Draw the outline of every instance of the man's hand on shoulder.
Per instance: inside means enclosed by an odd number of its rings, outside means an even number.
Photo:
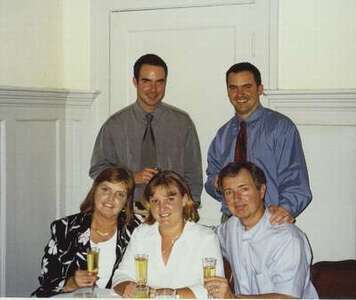
[[[270,219],[270,223],[273,224],[277,224],[288,223],[292,224],[295,220],[288,210],[281,206],[275,205],[270,205],[268,208],[269,211],[271,215]]]
[[[144,184],[148,183],[153,176],[158,173],[158,169],[146,168],[134,174],[134,179],[136,184]]]

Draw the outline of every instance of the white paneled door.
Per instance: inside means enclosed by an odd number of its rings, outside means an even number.
[[[112,11],[110,18],[110,112],[112,113],[132,102],[137,98],[132,83],[132,67],[135,60],[140,56],[146,53],[155,53],[161,56],[168,64],[168,81],[166,94],[164,101],[187,111],[195,123],[200,139],[203,161],[203,168],[206,169],[206,159],[208,146],[219,127],[233,115],[233,110],[226,95],[225,72],[232,64],[242,61],[251,61],[260,68],[265,84],[269,84],[270,52],[269,30],[271,26],[270,21],[270,1],[235,1],[235,4],[220,6],[200,6],[173,8],[167,7],[160,9],[133,9]],[[209,224],[216,223],[220,216],[217,203],[203,191],[201,215],[201,222]]]

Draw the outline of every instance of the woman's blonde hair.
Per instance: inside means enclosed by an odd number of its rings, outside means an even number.
[[[111,183],[125,183],[127,190],[127,200],[125,206],[122,211],[125,215],[125,223],[128,224],[132,220],[133,216],[133,197],[135,185],[132,173],[128,170],[124,168],[107,168],[100,173],[95,179],[92,186],[83,202],[81,203],[80,208],[80,212],[93,213],[95,206],[95,194],[98,187],[102,182],[107,181]]]
[[[162,187],[168,188],[173,185],[178,189],[182,196],[186,195],[187,201],[183,208],[183,219],[186,221],[190,221],[197,222],[199,219],[199,215],[197,209],[197,204],[193,200],[190,189],[188,185],[182,177],[177,173],[171,170],[165,170],[157,173],[149,182],[146,186],[144,193],[144,197],[145,205],[148,210],[148,215],[145,221],[148,224],[152,224],[156,221],[153,216],[150,209],[150,199],[153,195],[155,191],[158,187]]]

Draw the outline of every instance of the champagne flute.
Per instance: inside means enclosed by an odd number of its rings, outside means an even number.
[[[136,277],[137,285],[140,286],[146,286],[147,282],[147,277],[148,259],[148,255],[146,254],[136,254],[135,257]]]
[[[216,272],[216,258],[208,257],[207,257],[203,259],[203,269],[204,279],[209,278],[215,276]]]
[[[96,275],[98,274],[99,266],[99,255],[100,249],[97,247],[93,247],[88,251],[87,256],[87,268],[88,272],[89,272]],[[93,295],[95,290],[96,284],[96,282],[94,282],[92,286],[92,293]]]
[[[144,299],[150,298],[149,291],[150,291],[148,286],[142,286],[138,285],[137,287],[136,285],[136,289],[134,294],[134,298],[146,298]]]
[[[203,257],[203,275],[204,279],[206,279],[212,277],[216,275],[216,262],[217,262],[216,258],[209,257],[205,257],[204,259]],[[212,297],[209,293],[207,297],[212,298]]]

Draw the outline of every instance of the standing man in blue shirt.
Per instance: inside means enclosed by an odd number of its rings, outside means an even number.
[[[319,298],[310,278],[311,250],[305,235],[293,224],[270,224],[270,210],[265,209],[264,200],[265,192],[269,189],[264,172],[252,162],[231,162],[220,171],[218,185],[224,196],[225,201],[232,215],[230,219],[218,227],[217,231],[223,256],[229,261],[234,279],[234,292],[232,292],[225,277],[214,276],[205,280],[205,286],[212,298],[293,298],[312,299]]]
[[[221,169],[230,162],[235,160],[239,153],[237,149],[237,139],[240,129],[244,125],[246,129],[245,159],[254,163],[262,169],[266,175],[268,188],[265,198],[265,203],[271,214],[271,223],[293,222],[295,217],[301,213],[312,199],[307,169],[299,133],[294,123],[287,117],[275,111],[263,107],[260,103],[260,97],[264,91],[260,72],[252,63],[244,62],[233,65],[226,73],[227,90],[229,99],[235,110],[235,116],[219,129],[209,148],[208,155],[207,180],[205,187],[206,191],[214,198],[221,203],[222,223],[231,215],[217,187],[217,177]]]

